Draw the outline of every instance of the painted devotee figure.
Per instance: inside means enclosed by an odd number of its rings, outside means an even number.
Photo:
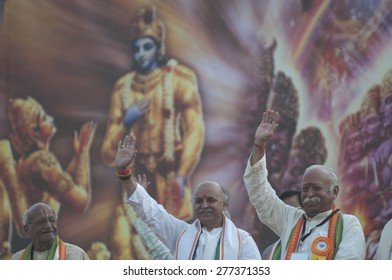
[[[9,117],[11,125],[10,142],[6,140],[0,140],[0,172],[11,206],[13,221],[20,236],[25,236],[26,231],[23,230],[23,214],[33,203],[42,202],[48,204],[58,215],[62,203],[66,203],[79,212],[87,209],[89,205],[91,194],[90,169],[90,149],[95,133],[96,125],[92,122],[88,122],[81,127],[80,131],[75,133],[73,144],[73,158],[64,171],[55,155],[50,150],[50,143],[53,136],[57,131],[52,117],[47,114],[39,103],[31,97],[11,99],[9,103]],[[19,157],[15,163],[10,143]]]
[[[302,177],[307,167],[316,164],[321,165],[325,163],[327,156],[327,151],[325,139],[319,128],[311,126],[302,130],[294,139],[293,146],[291,150],[287,166],[284,172],[278,189],[280,193],[290,190],[294,190],[301,191],[301,183]]]
[[[131,25],[130,36],[131,52],[134,64],[134,69],[118,79],[113,89],[106,132],[101,150],[102,158],[105,164],[112,166],[116,155],[118,141],[132,131],[139,140],[137,144],[138,155],[133,167],[136,174],[145,174],[151,181],[150,194],[172,214],[181,219],[187,220],[192,217],[190,180],[190,176],[199,161],[204,142],[204,124],[202,110],[202,105],[198,89],[197,79],[194,71],[172,59],[165,58],[165,27],[163,23],[156,15],[154,7],[141,9]]]

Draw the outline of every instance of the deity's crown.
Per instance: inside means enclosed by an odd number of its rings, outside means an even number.
[[[293,146],[291,152],[291,156],[298,156],[306,160],[311,164],[322,164],[326,161],[327,155],[327,151],[324,137],[318,127],[311,126],[302,130],[294,139]]]
[[[153,37],[157,41],[161,43],[161,47],[163,47],[165,39],[165,27],[162,21],[157,17],[156,12],[155,6],[149,6],[151,7],[141,9],[131,23],[130,30],[130,36],[132,41],[136,39],[142,38],[148,36]]]
[[[368,91],[364,97],[362,101],[360,112],[361,112],[361,118],[365,117],[371,113],[377,113],[379,112],[380,104],[380,86],[378,85],[373,85]]]
[[[26,99],[16,98],[18,99],[10,99],[9,103],[9,107],[8,114],[10,121],[12,130],[10,135],[10,139],[14,147],[19,154],[22,155],[31,148],[31,145],[35,142],[28,136],[29,128],[37,125],[37,120],[41,111],[43,111],[42,107],[36,100],[31,97],[27,97]]]
[[[273,94],[270,101],[268,108],[278,111],[280,115],[282,115],[291,120],[297,123],[298,118],[299,114],[299,106],[298,93],[293,83],[292,82],[291,78],[287,77],[283,72],[278,72],[276,79],[273,86]]]
[[[358,131],[361,129],[361,114],[358,110],[358,112],[352,113],[346,116],[341,122],[339,126],[339,131],[341,136],[344,136],[351,132]]]
[[[390,69],[386,74],[383,79],[381,84],[380,93],[380,98],[382,98],[387,94],[392,92],[392,69]]]

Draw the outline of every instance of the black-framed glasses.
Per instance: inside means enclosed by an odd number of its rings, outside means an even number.
[[[42,220],[33,221],[28,223],[28,224],[32,224],[36,226],[42,226],[46,224],[48,222],[52,225],[56,223],[57,222],[57,218],[53,217],[50,217],[50,218]]]

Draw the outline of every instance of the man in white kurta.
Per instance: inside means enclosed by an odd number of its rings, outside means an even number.
[[[225,189],[218,183],[211,181],[202,182],[197,188],[193,196],[192,202],[196,219],[191,225],[171,215],[160,205],[153,199],[149,195],[142,186],[138,184],[131,174],[132,172],[129,166],[131,165],[136,156],[135,144],[136,138],[133,134],[125,136],[123,140],[119,142],[115,161],[116,173],[128,195],[127,203],[131,205],[137,214],[169,249],[174,259],[203,260],[234,260],[238,259],[249,260],[257,260],[261,259],[259,250],[250,234],[236,227],[231,220],[227,218],[224,214],[228,205],[229,195]]]
[[[225,221],[225,226],[214,228],[209,231],[197,219],[193,224],[189,224],[167,213],[165,209],[154,200],[148,194],[142,186],[138,185],[132,195],[128,198],[127,203],[131,204],[137,214],[154,232],[158,237],[170,250],[175,259],[197,259],[201,260],[224,259],[241,259],[246,260],[261,259],[259,250],[250,234],[243,230],[239,229],[237,237],[237,231],[231,232],[234,226],[232,222],[222,214]],[[227,249],[230,242],[234,244],[238,243],[239,249],[231,252],[226,250],[220,239],[225,240]],[[225,227],[226,231],[226,239],[221,237]],[[192,245],[189,249],[186,244]],[[186,235],[189,230],[189,236]]]
[[[65,243],[66,255],[66,259],[69,260],[89,260],[89,257],[87,253],[82,249],[78,246],[69,243]],[[40,252],[34,250],[33,254],[31,259],[36,260],[48,260],[49,250],[44,251]],[[11,260],[20,260],[24,252],[24,250],[22,250],[17,252],[12,256]]]
[[[245,171],[244,182],[252,204],[255,208],[260,221],[268,226],[280,237],[281,243],[280,248],[273,248],[275,255],[270,259],[365,259],[365,240],[363,230],[357,218],[353,215],[341,214],[334,204],[338,191],[336,175],[328,168],[321,166],[315,166],[305,171],[302,181],[302,192],[301,197],[303,205],[303,210],[287,205],[279,199],[267,179],[268,172],[266,168],[264,149],[265,144],[272,135],[276,126],[277,112],[270,110],[263,115],[262,121],[256,133],[254,149]]]
[[[11,258],[13,260],[89,260],[89,257],[85,251],[77,246],[63,241],[58,237],[57,222],[57,216],[54,210],[50,205],[43,203],[36,203],[30,207],[24,212],[23,219],[23,229],[27,236],[31,237],[31,242],[26,248],[15,253]]]

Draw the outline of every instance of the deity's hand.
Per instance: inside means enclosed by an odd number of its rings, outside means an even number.
[[[79,156],[80,156],[81,152],[85,149],[89,150],[91,146],[93,140],[95,136],[96,126],[95,122],[90,121],[90,122],[85,123],[81,128],[79,133],[75,131],[74,138],[73,148],[74,150],[74,155]]]
[[[150,104],[150,99],[149,97],[145,97],[140,100],[136,102],[129,107],[127,109],[123,120],[123,124],[126,128],[130,128],[141,116],[148,112]]]
[[[262,120],[256,131],[255,138],[255,144],[260,145],[262,145],[266,143],[272,136],[274,132],[274,131],[278,125],[277,122],[279,114],[277,111],[272,110],[268,110],[268,111],[263,113]]]
[[[135,145],[136,137],[132,134],[128,135],[126,135],[124,139],[122,141],[120,140],[118,144],[118,148],[114,164],[117,170],[118,171],[122,171],[126,169],[132,162],[136,156],[137,150],[135,150]]]
[[[151,183],[151,182],[147,180],[147,178],[145,174],[140,175],[139,173],[136,178],[137,179],[137,183],[143,187],[143,188],[147,190]]]
[[[135,107],[136,105],[138,109],[142,114],[146,114],[144,113],[148,112],[150,104],[150,99],[149,97],[145,97],[140,100],[134,103]]]

